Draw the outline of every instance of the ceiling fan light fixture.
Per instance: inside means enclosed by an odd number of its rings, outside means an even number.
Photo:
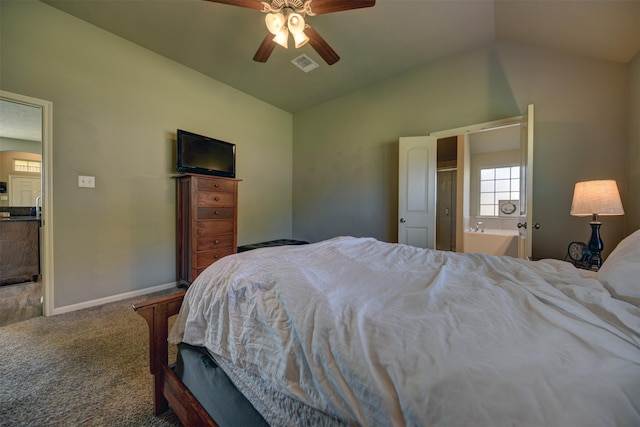
[[[291,33],[295,36],[295,35],[303,32],[305,27],[305,21],[302,15],[296,13],[292,13],[288,15],[288,20],[287,25]]]
[[[295,47],[298,48],[302,47],[308,43],[309,39],[309,38],[304,32],[294,33],[292,32],[295,44]]]
[[[305,23],[305,17],[323,14],[371,7],[376,4],[376,0],[207,0],[211,2],[232,5],[257,10],[265,14],[265,23],[269,31],[264,38],[253,58],[256,62],[266,62],[277,44],[288,49],[288,32],[292,33],[296,48],[301,47],[308,43],[328,65],[335,64],[340,58],[327,42],[311,27]]]
[[[288,48],[288,38],[289,32],[286,26],[285,26],[281,28],[281,30],[274,36],[273,41],[285,48]]]
[[[269,13],[265,15],[265,21],[268,31],[273,34],[277,35],[285,25],[285,16],[281,13]]]

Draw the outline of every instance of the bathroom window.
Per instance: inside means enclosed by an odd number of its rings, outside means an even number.
[[[14,171],[20,172],[24,172],[41,173],[41,161],[26,160],[14,159]]]
[[[499,216],[499,200],[520,200],[520,166],[503,166],[505,167],[482,168],[480,171],[480,216]]]

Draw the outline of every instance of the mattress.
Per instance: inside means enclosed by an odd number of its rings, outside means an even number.
[[[178,356],[174,370],[178,377],[220,427],[235,426],[250,426],[255,427],[270,426],[306,426],[313,427],[346,426],[347,424],[329,415],[308,406],[270,387],[258,377],[233,366],[227,359],[211,355],[205,348],[181,343],[178,346]]]
[[[251,404],[234,385],[225,373],[211,358],[204,349],[181,343],[178,347],[178,355],[174,371],[184,384],[214,420],[218,423],[220,427],[245,425],[246,426],[268,426],[265,420]]]

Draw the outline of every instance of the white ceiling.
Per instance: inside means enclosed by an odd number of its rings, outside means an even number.
[[[30,141],[42,141],[42,113],[41,108],[10,101],[4,99],[0,99],[0,137],[7,138]],[[0,145],[0,151],[2,151],[1,143]]]
[[[308,17],[308,21],[340,55],[341,60],[333,66],[327,66],[309,45],[300,49],[276,47],[267,63],[253,62],[252,57],[266,34],[263,14],[256,10],[198,0],[41,0],[48,4],[287,111],[296,112],[425,64],[498,41],[513,41],[583,56],[624,63],[628,63],[640,49],[640,0],[377,0],[375,7]],[[320,64],[319,68],[305,74],[289,62],[303,52]]]

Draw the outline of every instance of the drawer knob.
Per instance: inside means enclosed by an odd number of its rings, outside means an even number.
[[[219,255],[215,255],[214,258],[214,259],[218,259],[220,256]]]
[[[214,199],[215,201],[219,201],[221,199],[219,197],[215,197]]]
[[[219,184],[214,184],[215,189],[216,188],[219,188]]]
[[[219,211],[214,211],[214,215],[219,215]]]
[[[214,243],[214,244],[218,245],[216,244],[219,244],[219,240],[215,240]]]

